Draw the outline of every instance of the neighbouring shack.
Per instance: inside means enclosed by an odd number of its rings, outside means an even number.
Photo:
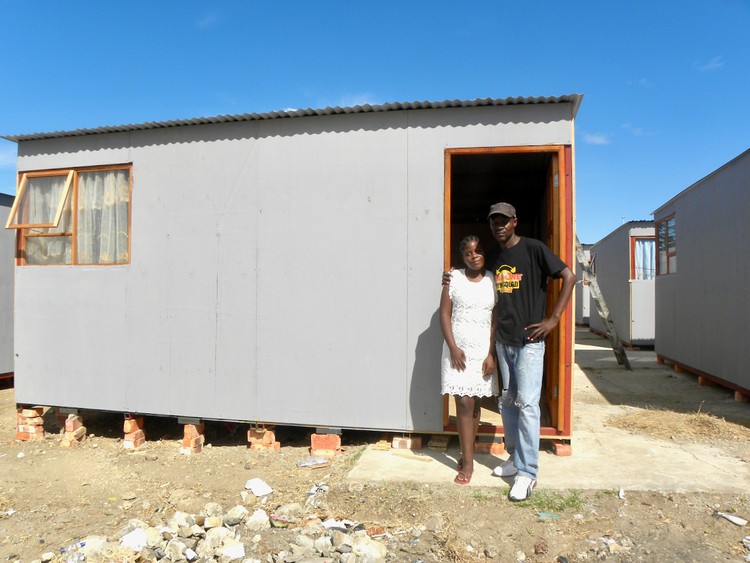
[[[443,267],[458,266],[457,248],[460,238],[472,232],[493,245],[486,214],[492,202],[509,201],[519,210],[519,233],[543,240],[574,269],[574,121],[582,95],[551,97],[459,100],[280,111],[3,137],[18,144],[18,198],[8,226],[17,232],[15,312],[16,400],[20,405],[40,405],[199,419],[351,429],[436,433],[455,431],[455,421],[440,393],[441,334],[438,311]],[[566,439],[571,437],[573,337],[572,306],[548,341],[543,407],[543,437]],[[482,433],[502,435],[501,419],[490,413],[482,419]],[[552,302],[560,284],[550,284]]]
[[[677,370],[686,370],[697,374],[703,383],[716,383],[734,390],[736,400],[750,401],[750,349],[746,340],[750,317],[750,294],[743,288],[750,276],[750,254],[747,249],[750,235],[750,148],[744,152],[676,195],[653,212],[656,229],[656,328],[655,349],[658,361],[674,364]]]
[[[626,346],[637,347],[652,347],[654,343],[655,291],[655,246],[653,221],[628,221],[611,232],[590,248],[590,264],[605,301],[619,338]],[[597,311],[589,317],[589,325],[592,331],[606,336],[607,328]]]

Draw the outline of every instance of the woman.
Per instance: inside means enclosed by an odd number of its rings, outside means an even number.
[[[458,473],[453,482],[460,484],[469,484],[473,473],[474,444],[479,423],[481,397],[497,396],[499,392],[494,360],[492,339],[496,293],[492,277],[485,269],[485,255],[477,236],[467,236],[460,242],[459,250],[466,267],[465,269],[454,271],[449,285],[443,287],[440,306],[440,317],[444,340],[441,371],[442,393],[455,395],[461,455],[457,465]]]

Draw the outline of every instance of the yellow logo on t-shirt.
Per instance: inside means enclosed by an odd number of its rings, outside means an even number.
[[[495,278],[496,290],[501,293],[511,293],[515,290],[520,288],[520,284],[524,274],[516,273],[516,268],[505,264],[496,270]]]

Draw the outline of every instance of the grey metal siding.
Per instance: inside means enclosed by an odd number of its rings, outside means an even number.
[[[13,295],[14,281],[15,237],[15,232],[3,228],[10,212],[14,197],[6,194],[0,194],[0,337],[0,374],[11,373],[14,369],[13,347],[14,331]]]
[[[747,334],[750,323],[750,293],[746,289],[750,268],[750,255],[747,251],[750,239],[750,150],[746,152],[684,191],[655,212],[656,221],[675,213],[677,270],[674,274],[658,276],[656,282],[656,351],[659,355],[750,390],[750,349],[747,345]]]
[[[18,267],[18,318],[18,402],[158,414],[323,426],[442,431],[439,367],[441,336],[437,315],[443,255],[444,148],[572,143],[572,107],[568,104],[457,108],[336,115],[180,127],[20,142],[20,170],[133,162],[132,264],[112,267]]]

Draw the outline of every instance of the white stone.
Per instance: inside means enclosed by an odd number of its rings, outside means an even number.
[[[258,509],[246,520],[245,525],[249,530],[254,531],[258,531],[270,528],[270,519],[267,513],[262,509]]]
[[[387,548],[382,544],[369,538],[368,536],[364,535],[362,536],[355,536],[352,547],[352,552],[359,557],[367,558],[368,557],[372,558],[376,561],[384,560],[387,554]]]
[[[85,544],[79,550],[86,556],[90,556],[101,552],[108,540],[106,536],[98,535],[90,535],[85,538]]]
[[[230,558],[231,560],[243,558],[245,555],[244,546],[241,542],[237,542],[230,545],[225,545],[221,550],[221,556],[224,557]]]
[[[120,541],[121,545],[129,548],[136,552],[140,551],[144,547],[146,547],[147,543],[145,530],[141,528],[137,528],[122,537]]]
[[[226,516],[230,518],[238,518],[243,521],[250,513],[245,507],[240,505],[237,505],[231,509],[227,512]]]

